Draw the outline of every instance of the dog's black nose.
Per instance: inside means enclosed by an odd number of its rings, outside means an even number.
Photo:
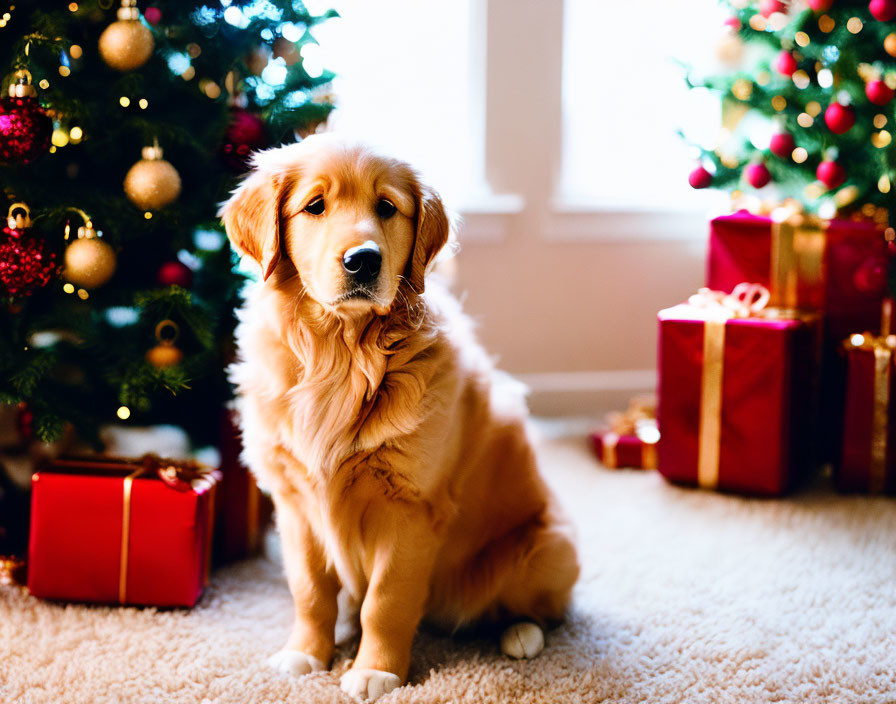
[[[376,279],[380,271],[382,258],[378,245],[372,241],[366,241],[361,245],[347,250],[343,256],[343,267],[346,273],[358,284],[366,284]]]

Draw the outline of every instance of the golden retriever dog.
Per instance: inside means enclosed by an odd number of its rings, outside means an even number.
[[[342,689],[355,696],[375,699],[407,681],[413,637],[422,619],[453,631],[482,619],[509,625],[502,638],[503,651],[517,657],[533,657],[543,647],[542,627],[563,617],[579,568],[569,526],[540,474],[525,428],[525,401],[518,384],[502,382],[457,303],[444,289],[427,284],[426,270],[449,239],[450,223],[439,196],[405,163],[330,135],[314,135],[299,143],[257,154],[253,170],[220,210],[233,246],[260,264],[263,279],[248,291],[237,331],[239,357],[230,371],[237,390],[246,462],[274,499],[286,573],[294,604],[294,626],[283,650],[271,657],[271,665],[292,674],[328,669],[348,612],[360,606],[361,639],[356,659],[341,679]]]

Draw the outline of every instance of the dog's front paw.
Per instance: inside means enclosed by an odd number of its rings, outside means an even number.
[[[544,635],[542,630],[537,624],[529,622],[521,622],[508,627],[503,633],[501,639],[501,648],[504,654],[514,658],[523,659],[533,658],[541,652],[544,647]]]
[[[390,692],[402,684],[401,679],[393,673],[372,669],[359,669],[351,668],[342,675],[340,684],[343,691],[357,698],[374,700]]]
[[[313,656],[300,651],[284,649],[276,653],[269,658],[267,662],[270,667],[286,674],[297,676],[327,669],[326,664]]]

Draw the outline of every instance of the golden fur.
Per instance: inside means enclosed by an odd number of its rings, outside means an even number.
[[[449,238],[449,222],[439,197],[405,164],[328,135],[257,155],[254,170],[221,210],[232,244],[259,263],[265,278],[249,291],[237,331],[239,360],[231,370],[238,392],[246,461],[275,501],[287,575],[295,604],[295,625],[285,648],[330,663],[334,650],[338,592],[342,587],[361,607],[362,640],[352,670],[392,673],[403,682],[408,674],[412,638],[422,617],[452,629],[483,619],[532,619],[542,624],[562,617],[579,570],[568,526],[538,471],[524,425],[525,402],[517,384],[499,378],[456,301],[442,288],[424,286],[424,272]],[[370,300],[346,299],[340,267],[342,252],[371,238],[383,250],[382,281]],[[377,216],[373,206],[385,196],[398,208],[388,220]],[[302,209],[315,195],[324,197],[326,213],[315,217]]]

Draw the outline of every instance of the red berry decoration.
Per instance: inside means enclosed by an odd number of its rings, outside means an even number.
[[[162,15],[161,11],[158,7],[152,6],[147,8],[143,14],[144,17],[148,23],[154,26],[158,25],[162,19]]]
[[[221,155],[228,168],[237,173],[242,173],[248,170],[250,156],[253,152],[270,146],[270,140],[265,122],[255,115],[244,108],[234,107],[231,110],[231,122],[225,134],[224,142],[221,148]]]
[[[853,275],[853,281],[857,290],[863,293],[878,293],[884,290],[887,279],[887,265],[885,260],[881,257],[873,256],[865,260],[855,271]]]
[[[761,0],[759,4],[759,11],[762,16],[768,18],[775,12],[784,13],[787,11],[787,5],[779,0]]]
[[[773,135],[770,141],[769,148],[772,153],[781,158],[789,158],[795,147],[795,142],[794,137],[790,134],[785,132]]]
[[[179,261],[175,260],[164,263],[159,269],[156,278],[159,285],[164,286],[176,285],[185,288],[190,288],[193,281],[193,273],[191,269]]]
[[[832,132],[839,135],[848,131],[855,123],[855,113],[851,107],[843,105],[838,102],[834,102],[829,105],[825,112],[824,118],[827,125]]]
[[[56,269],[55,255],[48,247],[44,240],[34,236],[31,232],[30,212],[27,206],[21,203],[15,203],[10,207],[7,226],[2,229],[0,236],[0,296],[12,298],[23,298],[49,283]]]
[[[738,31],[742,27],[740,20],[737,16],[731,16],[725,20],[723,24],[730,29],[734,31]]]
[[[763,187],[771,181],[771,176],[767,168],[763,163],[759,162],[747,166],[744,170],[744,174],[747,181],[751,186],[758,189]]]
[[[889,87],[883,80],[874,80],[866,84],[866,95],[869,101],[877,105],[884,105],[894,98],[894,90]]]
[[[34,87],[30,85],[30,77],[21,76],[17,83],[10,84],[8,97],[0,100],[0,163],[8,163],[29,164],[47,151],[52,133],[52,120],[40,108]]]
[[[846,179],[846,171],[841,165],[834,161],[825,160],[821,162],[817,168],[816,173],[817,179],[823,183],[828,189],[832,189],[836,188],[844,183]]]
[[[875,19],[881,22],[888,22],[896,17],[896,0],[872,0],[869,4],[869,11]]]
[[[699,166],[689,174],[688,181],[690,186],[695,189],[703,189],[709,187],[712,182],[712,174],[702,166]]]
[[[833,4],[833,0],[807,0],[809,7],[816,13],[821,13],[826,12],[830,9]]]
[[[798,69],[798,64],[792,53],[788,51],[781,51],[776,58],[774,64],[775,70],[779,73],[786,76],[791,76]]]

